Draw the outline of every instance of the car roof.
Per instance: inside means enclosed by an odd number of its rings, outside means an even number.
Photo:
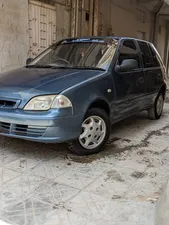
[[[83,37],[74,37],[63,39],[66,40],[70,40],[68,41],[75,40],[79,40],[79,41],[87,39],[102,39],[100,40],[104,39],[108,39],[111,38],[116,40],[118,41],[123,40],[127,40],[125,39],[130,40],[141,41],[147,43],[152,44],[151,42],[136,38],[132,37],[118,36],[87,36]]]

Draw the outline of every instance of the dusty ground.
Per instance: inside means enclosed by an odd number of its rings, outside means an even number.
[[[158,121],[151,121],[147,119],[145,113],[132,117],[113,126],[110,142],[102,153],[88,157],[78,157],[69,153],[64,145],[46,145],[33,143],[1,137],[0,150],[0,218],[4,221],[14,224],[21,225],[25,224],[34,225],[122,225],[154,225],[154,211],[155,203],[159,196],[161,188],[166,181],[169,175],[169,143],[168,139],[169,131],[169,100],[167,100],[162,118]]]

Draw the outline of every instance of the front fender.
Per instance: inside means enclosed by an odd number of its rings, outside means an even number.
[[[115,98],[115,90],[112,76],[111,75],[106,73],[107,74],[103,74],[103,76],[97,77],[96,78],[89,81],[87,81],[66,90],[61,94],[63,94],[68,97],[71,101],[73,106],[73,114],[76,115],[81,114],[85,115],[91,104],[95,102],[96,101],[101,100],[105,101],[110,107]],[[109,89],[113,90],[110,92],[107,90]]]

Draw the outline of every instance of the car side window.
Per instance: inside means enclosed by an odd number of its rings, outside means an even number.
[[[123,61],[124,60],[129,59],[133,59],[137,61],[138,62],[138,66],[140,69],[140,64],[139,55],[137,49],[137,48],[134,41],[132,40],[127,40],[123,41],[120,47],[118,60],[118,64],[121,65]]]
[[[143,62],[144,68],[150,68],[159,66],[157,59],[153,54],[153,53],[150,47],[146,42],[138,41],[138,42],[142,55]]]

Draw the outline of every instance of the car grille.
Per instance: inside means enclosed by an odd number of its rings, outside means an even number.
[[[0,109],[4,108],[7,109],[14,109],[18,108],[19,104],[20,104],[21,100],[9,99],[7,99],[0,97]]]
[[[0,132],[3,133],[1,132],[6,133],[10,133],[10,123],[6,123],[0,122]]]
[[[43,136],[44,132],[45,134],[46,128],[47,127],[40,127],[24,125],[11,124],[9,123],[0,122],[0,133],[11,134],[17,135],[20,136],[33,137],[37,138]]]
[[[5,108],[10,109],[17,108],[20,103],[20,100],[15,100],[11,99],[13,100],[9,99],[11,100],[5,99],[0,98],[0,106],[1,110],[3,108],[7,109]]]

